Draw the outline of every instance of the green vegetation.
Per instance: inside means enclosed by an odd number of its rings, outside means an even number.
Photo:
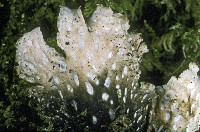
[[[49,45],[56,48],[56,50],[61,51],[57,45],[55,40],[57,31],[57,18],[60,6],[64,5],[70,8],[77,8],[81,6],[84,16],[87,20],[90,17],[96,8],[96,4],[100,3],[112,9],[116,12],[124,14],[130,21],[131,26],[130,31],[141,32],[143,35],[144,40],[150,50],[148,54],[145,54],[141,65],[142,74],[141,81],[146,81],[157,85],[161,85],[166,83],[172,75],[179,75],[182,71],[188,67],[190,61],[196,62],[199,67],[200,65],[200,0],[136,0],[43,0],[25,0],[21,1],[13,0],[2,0],[0,3],[0,24],[1,28],[0,39],[0,96],[0,130],[43,130],[44,128],[53,129],[53,119],[46,119],[34,100],[28,97],[28,89],[32,85],[18,78],[14,68],[16,64],[15,60],[16,42],[23,34],[30,31],[36,27],[40,26],[44,36],[44,38]],[[87,112],[87,109],[78,115],[84,116]]]

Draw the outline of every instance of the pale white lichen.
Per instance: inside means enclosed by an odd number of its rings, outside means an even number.
[[[43,96],[47,96],[45,101],[40,102],[42,106],[46,106],[46,103],[52,102],[49,100],[56,98],[64,100],[73,100],[68,103],[78,112],[80,104],[82,109],[88,109],[89,116],[87,115],[93,122],[93,124],[98,125],[98,121],[103,120],[106,114],[109,118],[108,122],[116,118],[116,112],[120,100],[124,102],[126,111],[130,109],[129,106],[130,91],[134,89],[138,86],[138,81],[140,74],[139,65],[142,55],[146,52],[148,52],[147,46],[142,42],[141,34],[128,33],[129,26],[127,18],[119,13],[115,13],[109,8],[103,7],[100,5],[86,24],[80,9],[76,10],[72,10],[66,7],[61,7],[58,19],[58,25],[57,42],[59,47],[63,50],[66,55],[66,57],[61,56],[57,51],[46,44],[39,27],[24,35],[17,42],[16,60],[19,64],[16,68],[20,77],[27,80],[27,81],[35,84],[30,91],[30,96],[40,99]],[[99,113],[97,117],[93,115]],[[68,105],[67,102],[62,105]],[[100,110],[105,107],[104,111]],[[82,104],[77,100],[81,100]],[[52,90],[52,93],[47,92]],[[118,91],[118,90],[120,90],[120,96]],[[100,109],[95,109],[97,107]],[[136,124],[141,121],[136,122]]]
[[[107,78],[104,85],[107,87],[112,83],[110,78],[118,75],[121,80],[125,76],[136,82],[140,76],[135,76],[139,71],[139,62],[143,53],[148,52],[146,45],[140,43],[142,40],[139,35],[133,33],[129,34],[127,31],[129,27],[128,21],[122,14],[113,14],[112,10],[104,7],[98,6],[97,9],[89,21],[87,26],[85,22],[80,9],[76,10],[72,10],[66,7],[62,7],[58,19],[58,31],[57,38],[58,46],[66,53],[66,58],[61,56],[52,48],[47,45],[44,40],[39,27],[21,37],[17,43],[17,53],[16,58],[18,63],[17,70],[21,78],[23,78],[32,83],[39,83],[49,89],[51,87],[56,85],[62,92],[65,88],[67,82],[73,87],[81,86],[83,82],[98,82],[98,76],[102,75],[105,70],[107,71]],[[124,67],[123,73],[119,70]],[[128,70],[132,71],[127,75]],[[132,51],[133,47],[137,50]]]
[[[142,131],[146,130],[150,131],[154,129],[158,131],[166,130],[176,131],[180,131],[186,128],[187,131],[195,131],[199,129],[200,121],[200,82],[197,73],[199,69],[194,63],[190,64],[189,69],[183,72],[178,79],[173,76],[166,85],[155,87],[154,85],[144,82],[138,85],[138,80],[140,76],[139,64],[144,53],[148,52],[147,46],[142,41],[140,34],[128,33],[129,26],[128,21],[122,14],[115,13],[109,8],[98,6],[95,12],[86,24],[80,9],[76,10],[72,10],[66,7],[61,8],[58,19],[58,26],[57,41],[58,45],[65,53],[66,57],[61,56],[56,50],[45,43],[42,33],[39,27],[24,35],[17,42],[16,60],[18,64],[16,68],[20,78],[35,84],[30,90],[30,96],[37,99],[40,104],[45,110],[56,111],[56,117],[61,120],[65,120],[65,126],[69,125],[70,110],[78,115],[82,110],[87,112],[87,119],[91,119],[92,125],[99,126],[103,126],[102,123],[106,124],[110,122],[110,129],[118,131],[122,129],[116,124],[121,123],[128,130]],[[119,113],[120,109],[124,109],[125,113]],[[47,118],[55,114],[46,114]],[[57,106],[58,102],[60,99],[62,103]]]
[[[163,86],[166,92],[164,96],[162,98],[160,102],[158,114],[163,121],[170,126],[169,130],[174,131],[181,131],[185,129],[189,132],[193,131],[194,132],[200,129],[200,96],[199,98],[200,91],[200,79],[197,74],[199,70],[198,66],[194,63],[190,63],[189,65],[189,69],[184,71],[179,77],[180,78],[172,77],[171,78],[167,84]]]

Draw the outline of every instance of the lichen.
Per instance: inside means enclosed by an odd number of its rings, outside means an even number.
[[[79,116],[82,110],[87,108],[87,119],[91,119],[89,121],[85,120],[80,124],[73,122],[75,126],[79,125],[86,127],[87,125],[80,125],[85,123],[90,127],[87,129],[95,129],[99,128],[103,125],[107,125],[117,117],[117,112],[120,101],[124,106],[124,110],[133,112],[140,108],[144,107],[144,111],[148,112],[148,107],[144,106],[132,110],[129,106],[131,99],[135,95],[138,88],[138,80],[140,76],[139,64],[143,53],[147,52],[148,50],[145,44],[140,41],[142,41],[140,34],[130,33],[126,32],[129,28],[128,20],[122,15],[118,13],[114,13],[110,8],[103,7],[100,5],[86,24],[84,20],[80,9],[76,10],[72,10],[66,7],[61,7],[58,19],[58,26],[57,41],[58,45],[65,53],[66,57],[61,56],[56,50],[48,46],[45,42],[39,27],[24,35],[17,42],[16,60],[19,64],[16,68],[20,77],[31,83],[36,84],[29,91],[31,97],[36,98],[44,108],[42,109],[54,109],[58,119],[60,120],[68,120],[70,113],[67,109],[61,109],[59,108],[69,106]],[[134,120],[138,120],[135,125],[138,130],[142,128],[142,119],[146,118],[140,112],[140,119],[137,115]],[[52,99],[56,102],[58,100],[65,102],[59,106],[54,106]],[[120,91],[120,97],[116,94]],[[70,125],[66,121],[65,125]],[[82,129],[77,126],[77,130]],[[91,124],[92,119],[95,123]]]
[[[184,71],[178,79],[172,77],[166,85],[156,87],[152,84],[142,82],[139,86],[138,82],[140,75],[139,65],[142,55],[149,50],[143,42],[140,34],[128,33],[129,26],[128,21],[123,15],[113,13],[111,9],[99,5],[94,13],[86,25],[80,9],[76,10],[72,10],[66,7],[61,7],[58,19],[58,27],[57,40],[58,46],[65,52],[65,57],[61,56],[55,49],[48,46],[45,42],[39,27],[24,35],[17,42],[16,60],[19,64],[16,68],[20,78],[35,84],[29,91],[29,96],[38,100],[38,105],[42,107],[42,111],[46,111],[46,119],[51,118],[54,120],[53,127],[57,124],[63,124],[66,130],[81,130],[88,131],[98,129],[102,130],[106,128],[111,131],[120,131],[124,130],[133,131],[150,131],[154,130],[159,131],[165,130],[178,131],[186,130],[187,131],[199,131],[200,105],[199,77],[196,75],[199,70],[198,66],[194,63],[190,63],[189,70]]]
[[[199,75],[198,77],[197,73],[199,70],[198,66],[194,63],[190,63],[189,68],[189,69],[184,71],[180,74],[179,78],[177,78],[173,76],[166,85],[162,85],[166,92],[164,96],[161,98],[158,106],[157,117],[158,118],[164,122],[162,125],[165,130],[165,126],[169,126],[168,130],[169,128],[173,131],[181,131],[185,129],[186,127],[186,131],[198,131],[200,128],[200,97],[199,99],[200,93],[200,86]]]
[[[172,75],[178,76],[188,65],[191,61],[195,61],[199,67],[199,22],[200,18],[199,11],[200,0],[194,0],[192,1],[188,0],[184,1],[176,0],[161,0],[163,1],[151,0],[144,1],[138,0],[126,0],[122,1],[108,0],[85,0],[84,2],[79,0],[68,1],[60,0],[47,0],[43,1],[39,0],[32,0],[34,1],[24,0],[23,2],[14,0],[2,0],[1,2],[4,6],[0,8],[1,33],[0,38],[1,44],[0,49],[0,81],[1,88],[0,93],[0,130],[36,130],[40,131],[45,129],[48,130],[63,129],[64,125],[58,120],[51,118],[45,118],[48,114],[52,116],[52,111],[48,113],[41,110],[45,107],[35,105],[35,101],[27,97],[27,90],[34,85],[18,78],[18,76],[15,72],[14,68],[15,52],[15,41],[25,33],[29,32],[35,27],[40,26],[45,41],[49,45],[55,48],[57,52],[63,54],[64,52],[56,45],[56,31],[57,33],[56,21],[60,5],[66,5],[71,8],[77,8],[81,6],[84,16],[87,19],[93,12],[96,8],[96,4],[101,3],[105,6],[110,7],[116,12],[119,12],[125,15],[130,21],[131,28],[130,31],[142,32],[144,40],[148,45],[149,53],[144,56],[140,65],[142,72],[140,79],[156,84],[162,85],[166,83]],[[161,120],[157,119],[154,124],[154,129],[161,131],[165,128],[167,129],[170,126],[161,126],[164,124]],[[72,112],[69,121],[80,123],[87,119],[83,116],[80,118],[76,118]],[[122,117],[118,120],[124,121],[125,127],[129,120],[124,114],[125,110],[116,111],[122,115]],[[156,94],[160,94],[158,100],[163,96],[163,89],[160,85],[155,88]],[[49,102],[56,102],[54,106],[64,102],[54,99]],[[121,97],[120,90],[118,90],[118,96]],[[84,111],[86,109],[82,109],[77,115]],[[119,103],[124,101],[119,99]],[[140,100],[138,100],[138,104],[140,104]],[[68,108],[72,108],[70,104]],[[75,104],[72,101],[71,104]]]

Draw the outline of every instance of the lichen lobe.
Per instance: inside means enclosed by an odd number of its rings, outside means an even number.
[[[147,46],[142,41],[140,34],[128,33],[129,26],[128,21],[123,15],[114,13],[111,9],[105,7],[99,6],[86,25],[80,9],[76,10],[72,10],[66,7],[61,8],[58,19],[58,27],[57,40],[58,46],[66,53],[66,58],[59,55],[55,49],[48,46],[45,42],[39,27],[24,35],[17,42],[17,47],[16,60],[19,64],[16,68],[20,77],[25,79],[29,82],[37,84],[30,89],[30,96],[38,99],[41,105],[48,109],[54,104],[49,103],[56,98],[70,102],[62,103],[60,107],[65,107],[69,105],[78,114],[83,110],[87,109],[87,117],[92,119],[88,122],[92,121],[94,126],[100,126],[114,120],[117,116],[119,102],[123,102],[126,111],[129,111],[130,98],[136,94],[133,89],[137,89],[139,76],[140,76],[139,64],[144,53],[148,52]],[[53,108],[58,113],[67,115],[71,114],[67,110]],[[62,120],[69,117],[58,117]],[[136,124],[141,122],[136,120]],[[103,121],[106,117],[107,122]],[[140,120],[144,118],[142,116]]]

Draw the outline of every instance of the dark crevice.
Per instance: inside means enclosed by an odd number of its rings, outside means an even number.
[[[4,30],[7,26],[10,16],[10,6],[8,2],[9,1],[4,0],[2,1],[1,2],[3,6],[1,7],[0,8],[0,30],[1,28],[0,36],[0,40],[4,39],[2,38],[5,37],[6,34],[4,33],[7,31]]]

